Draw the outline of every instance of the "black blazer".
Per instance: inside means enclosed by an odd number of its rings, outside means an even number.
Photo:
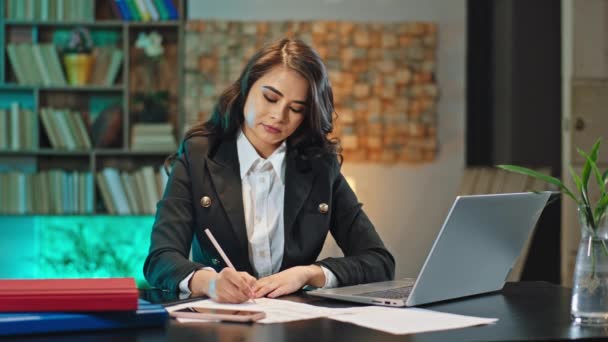
[[[254,274],[248,255],[248,244],[244,214],[236,138],[215,139],[211,137],[193,137],[184,142],[184,151],[177,159],[172,170],[164,195],[157,205],[157,212],[151,236],[151,246],[144,265],[144,275],[152,286],[178,291],[180,281],[195,270],[209,266],[219,271],[226,266],[203,230],[209,228],[237,270]],[[300,265],[320,264],[333,272],[341,286],[394,279],[394,258],[387,250],[340,171],[340,166],[335,156],[304,158],[296,151],[288,147],[286,158],[284,214],[284,253],[281,270]],[[316,262],[318,258],[329,230],[346,257],[329,258]],[[324,213],[318,207],[323,203],[327,204],[329,210]],[[211,199],[210,205],[202,200],[205,195]],[[189,260],[189,252],[192,246],[192,261]]]

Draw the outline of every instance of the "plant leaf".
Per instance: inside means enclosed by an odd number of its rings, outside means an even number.
[[[591,172],[591,166],[589,162],[589,160],[588,159],[584,166],[582,173],[581,180],[584,188],[587,189],[588,180]],[[597,160],[598,150],[601,143],[601,138],[598,138],[596,142],[595,142],[589,155],[591,160],[594,162]],[[584,153],[583,151],[577,148],[577,150],[579,154]]]
[[[574,196],[570,190],[558,179],[554,177],[546,175],[531,169],[523,167],[512,165],[497,165],[498,168],[511,172],[513,172],[529,176],[549,183],[555,185],[561,189],[565,194],[573,199],[577,203],[579,203],[578,199]]]
[[[605,185],[608,180],[607,177],[608,179],[608,170],[607,170],[603,173],[602,178],[604,182]]]
[[[573,166],[569,166],[569,171],[573,180],[574,180],[576,186],[579,192],[581,192],[582,187],[582,183],[580,178],[575,172],[572,167]]]
[[[593,172],[597,182],[600,189],[600,192],[602,197],[604,196],[606,192],[602,175],[597,166],[595,161],[590,158],[584,151],[579,151],[579,152],[582,156],[586,158],[587,161],[591,167],[591,169]]]
[[[591,226],[591,227],[595,232],[595,222],[593,214],[591,210],[590,204],[587,192],[587,189],[583,186],[581,190],[582,200],[582,204],[581,204],[583,212],[587,220],[587,224]]]
[[[596,222],[600,222],[599,221],[604,213],[608,204],[608,194],[605,193],[600,199],[597,204],[594,213],[594,215]]]

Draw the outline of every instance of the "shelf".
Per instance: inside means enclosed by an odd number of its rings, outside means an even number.
[[[139,21],[135,22],[136,21],[130,22],[126,22],[126,25],[130,27],[177,27],[180,25],[180,21],[174,20],[169,20],[165,21],[153,21],[143,22]]]
[[[168,156],[176,151],[136,151],[132,150],[114,149],[99,149],[92,152],[98,155],[105,156]]]
[[[63,27],[81,26],[92,27],[121,27],[123,24],[123,22],[119,20],[88,21],[42,21],[20,20],[5,20],[6,25],[15,26],[25,26],[23,27],[33,26]]]
[[[74,86],[67,85],[65,86],[53,86],[31,85],[26,85],[6,83],[4,84],[0,84],[0,90],[26,90],[57,91],[93,92],[119,92],[124,90],[123,85],[104,86],[96,85]]]
[[[39,217],[110,217],[114,218],[117,217],[121,218],[140,217],[152,217],[156,214],[140,214],[118,215],[119,214],[113,215],[106,213],[77,214],[42,214],[28,213],[24,214],[8,213],[0,213],[0,217],[30,218]]]
[[[35,112],[47,107],[74,110],[85,116],[89,113],[88,120],[84,120],[85,128],[91,133],[94,120],[103,118],[95,128],[101,132],[100,136],[109,143],[103,144],[97,139],[97,144],[110,147],[97,147],[90,134],[92,148],[73,150],[54,148],[45,125],[39,115],[33,115],[31,131],[39,143],[29,144],[27,150],[0,150],[0,172],[16,172],[20,174],[39,173],[58,169],[63,177],[58,187],[61,193],[72,187],[76,190],[77,186],[67,186],[65,180],[72,176],[72,171],[93,176],[93,188],[85,187],[86,207],[76,205],[63,208],[89,208],[89,213],[36,213],[31,210],[47,208],[39,206],[28,206],[30,212],[22,214],[11,211],[0,212],[0,222],[16,217],[38,221],[60,219],[93,222],[97,216],[102,221],[116,218],[127,221],[131,219],[147,221],[154,218],[154,213],[110,214],[105,208],[113,207],[103,195],[96,175],[100,170],[111,168],[132,175],[143,167],[152,168],[154,176],[154,183],[159,191],[158,176],[165,178],[163,166],[167,157],[176,152],[177,148],[171,150],[139,151],[131,149],[131,130],[136,121],[133,111],[139,110],[134,101],[132,92],[146,90],[141,81],[145,71],[138,57],[142,53],[134,47],[140,32],[156,30],[163,38],[163,46],[168,46],[171,52],[163,63],[172,63],[170,68],[159,68],[160,79],[167,80],[167,84],[159,84],[158,88],[169,90],[172,95],[169,108],[171,115],[169,121],[176,130],[175,137],[180,137],[184,114],[182,106],[183,88],[184,28],[187,8],[185,0],[173,0],[180,18],[176,20],[150,21],[127,21],[118,19],[110,6],[115,0],[86,0],[94,3],[94,16],[69,16],[74,20],[41,20],[39,15],[34,19],[5,19],[3,10],[8,1],[0,0],[0,47],[5,48],[7,43],[18,43],[22,42],[63,44],[74,27],[86,27],[101,46],[106,45],[123,52],[123,56],[117,72],[114,85],[106,86],[100,83],[80,86],[49,84],[44,85],[42,78],[30,79],[36,84],[17,84],[17,76],[5,51],[0,65],[0,108],[8,109],[10,104],[18,101],[19,107]],[[67,133],[62,121],[53,121],[55,135]],[[67,129],[74,129],[74,123],[66,115]],[[60,52],[57,48],[60,66],[64,70]],[[149,211],[154,209],[147,203],[143,208]],[[20,195],[30,201],[29,193]],[[162,148],[162,145],[148,145],[152,148]],[[72,197],[76,198],[81,195],[79,187],[77,196],[75,192]],[[9,119],[12,113],[7,111],[8,115],[3,115]],[[173,64],[178,72],[174,76]],[[58,189],[48,189],[50,193]],[[29,49],[26,54],[29,59]]]
[[[5,20],[5,24],[11,26],[15,26],[28,27],[32,26],[53,27],[67,27],[82,26],[92,28],[96,27],[107,28],[120,28],[124,26],[131,27],[177,27],[180,25],[180,21],[176,20],[154,21],[149,21],[145,22],[141,21],[105,20],[91,21],[67,21],[55,22],[51,21]]]
[[[105,149],[83,150],[61,150],[49,148],[42,148],[37,150],[0,150],[0,157],[5,156],[34,156],[38,155],[59,156],[87,156],[91,155],[108,156],[160,156],[167,157],[175,151],[136,151],[121,149]]]
[[[39,155],[60,156],[87,156],[91,154],[91,151],[75,150],[66,150],[44,149],[37,150],[0,150],[0,156],[35,156]]]

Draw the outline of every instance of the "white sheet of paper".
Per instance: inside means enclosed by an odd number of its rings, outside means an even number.
[[[191,306],[223,309],[261,311],[266,312],[266,318],[257,322],[266,324],[273,323],[279,323],[310,319],[324,317],[394,334],[406,334],[435,331],[468,327],[493,323],[499,320],[494,318],[484,318],[451,314],[416,308],[395,308],[375,306],[362,306],[346,308],[326,308],[284,300],[261,298],[254,303],[249,302],[240,304],[221,304],[208,299],[166,307],[167,311],[172,311]],[[192,322],[211,322],[208,320],[201,320],[186,318],[178,318],[179,322],[185,323]]]
[[[483,318],[445,313],[423,309],[413,308],[396,308],[372,306],[343,309],[336,309],[343,311],[331,313],[328,318],[394,334],[408,334],[462,328],[493,323],[499,320],[494,318]]]
[[[257,322],[262,323],[278,323],[309,319],[327,316],[331,309],[300,303],[290,301],[266,298],[258,298],[255,303],[248,302],[240,304],[223,304],[217,303],[209,299],[180,304],[172,306],[166,308],[168,312],[191,306],[198,306],[207,308],[211,308],[241,310],[262,311],[266,313],[266,318]],[[180,317],[179,322],[185,322],[202,321],[204,320],[181,319]]]

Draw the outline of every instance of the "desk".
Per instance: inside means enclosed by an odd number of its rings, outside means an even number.
[[[169,322],[166,329],[147,329],[47,336],[34,336],[21,338],[17,341],[107,341],[115,342],[130,341],[268,341],[276,342],[289,341],[321,342],[326,341],[443,341],[552,340],[567,340],[587,338],[608,339],[608,328],[583,328],[572,325],[569,315],[570,305],[570,289],[542,282],[508,283],[501,292],[424,306],[424,308],[451,313],[500,318],[496,324],[478,327],[410,335],[392,335],[328,319],[318,319],[281,324],[264,325],[260,324],[218,323],[190,324],[179,324],[173,320]],[[299,294],[285,298],[310,304],[336,307],[344,305],[340,302],[330,301],[304,294]],[[150,294],[143,291],[142,296]]]

